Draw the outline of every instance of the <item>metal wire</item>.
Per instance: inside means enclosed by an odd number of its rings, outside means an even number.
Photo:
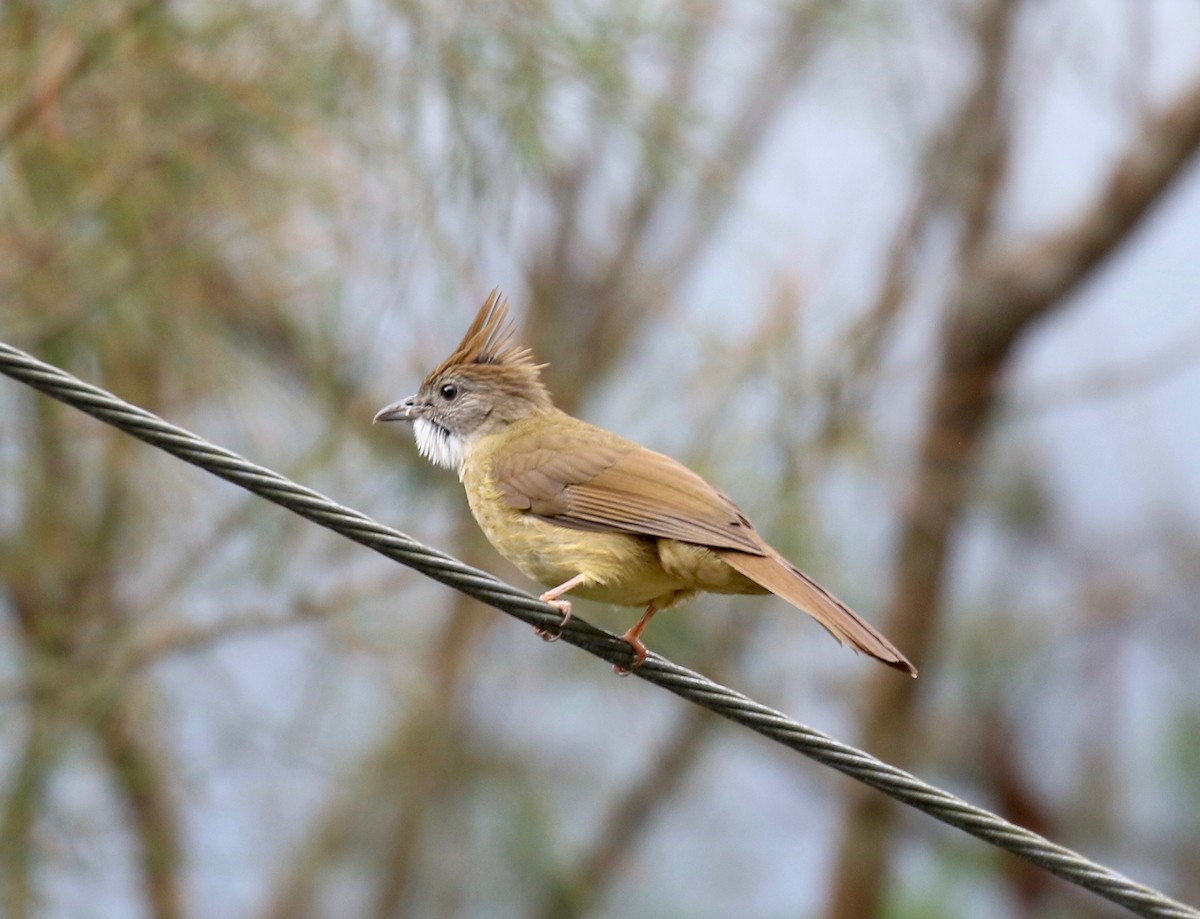
[[[410,537],[163,420],[18,349],[0,342],[0,369],[2,373],[167,452],[536,627],[557,630],[562,615],[551,606]],[[800,723],[735,691],[652,653],[635,675],[853,778],[988,843],[1037,864],[1061,878],[1123,906],[1138,915],[1158,919],[1200,919],[1200,912],[1000,817],[821,732]],[[608,661],[628,665],[632,657],[627,643],[575,616],[562,631],[563,640]]]

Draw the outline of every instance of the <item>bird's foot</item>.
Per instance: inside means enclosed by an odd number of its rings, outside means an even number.
[[[559,599],[552,595],[554,591],[548,591],[539,598],[560,611],[563,617],[556,632],[543,628],[535,628],[535,634],[544,641],[551,642],[559,640],[562,636],[562,630],[572,617],[572,605],[570,601]]]
[[[630,666],[626,668],[619,664],[613,664],[614,673],[622,677],[629,676],[645,662],[648,653],[648,649],[638,636],[641,629],[635,626],[624,634],[621,638],[631,647],[633,654],[633,660]]]

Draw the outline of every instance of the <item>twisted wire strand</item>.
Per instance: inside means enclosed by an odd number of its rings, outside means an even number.
[[[557,631],[561,618],[559,611],[543,602],[375,520],[167,422],[14,347],[0,341],[0,372],[194,465],[536,627]],[[1200,910],[1190,907],[935,786],[713,681],[652,653],[634,674],[714,713],[788,747],[980,839],[1030,861],[1068,881],[1150,919],[1200,919]],[[562,639],[605,660],[628,666],[632,658],[629,646],[619,638],[574,616],[562,630]]]

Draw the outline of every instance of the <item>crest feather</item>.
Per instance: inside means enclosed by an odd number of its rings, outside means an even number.
[[[535,362],[531,350],[516,342],[516,330],[509,313],[509,301],[501,293],[499,288],[493,288],[455,350],[425,378],[427,384],[452,369],[465,369],[473,366],[492,371],[489,375],[529,387],[536,400],[548,399],[540,379],[540,371],[546,365]]]

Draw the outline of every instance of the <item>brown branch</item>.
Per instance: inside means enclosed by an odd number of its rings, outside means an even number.
[[[1067,295],[1128,236],[1183,171],[1200,145],[1200,80],[1196,81],[1156,117],[1150,120],[1115,167],[1098,198],[1069,225],[1048,238],[1006,255],[994,255],[959,296],[979,327],[1020,325],[1035,318],[1047,305]]]
[[[872,372],[878,365],[889,337],[898,324],[905,305],[910,302],[913,264],[933,212],[932,198],[927,187],[923,187],[912,200],[897,229],[889,249],[880,283],[871,306],[842,336],[830,353],[847,356],[843,364],[833,371],[823,388],[825,392],[813,441],[825,449],[840,440],[843,433],[856,427],[872,390],[879,382],[879,375]]]
[[[1055,838],[1060,835],[1053,816],[1030,785],[1017,752],[1018,745],[1016,733],[1001,711],[993,705],[981,713],[981,750],[978,758],[984,775],[997,802],[997,811],[1007,819],[1050,838]],[[1047,897],[1055,890],[1056,879],[1030,862],[1005,855],[1001,869],[1005,874],[1019,914],[1032,919],[1045,913]]]
[[[29,709],[27,737],[12,775],[0,815],[0,914],[12,919],[26,919],[33,914],[36,897],[32,888],[35,855],[34,828],[53,765],[52,743],[50,737],[55,725],[52,708],[42,701],[37,701]]]
[[[96,731],[109,763],[115,783],[129,810],[132,827],[140,847],[141,870],[148,908],[157,919],[180,919],[183,915],[181,873],[182,861],[181,832],[171,789],[170,770],[161,753],[147,735],[147,720],[137,697],[136,683],[124,686],[113,711],[97,725]]]
[[[978,78],[944,131],[932,138],[924,155],[919,185],[893,238],[878,291],[870,310],[848,330],[836,352],[849,355],[845,370],[831,381],[827,408],[820,425],[823,440],[830,441],[840,430],[853,424],[870,394],[864,380],[868,369],[875,366],[889,334],[911,294],[911,267],[931,220],[949,203],[959,212],[962,226],[958,249],[961,262],[968,264],[975,260],[985,239],[1009,162],[1009,119],[1003,99],[1004,76],[1011,46],[1013,15],[1018,4],[1012,0],[991,0],[977,14],[973,32],[980,58]]]
[[[1008,173],[1010,146],[1010,118],[1004,101],[1005,78],[1008,70],[1015,16],[1021,0],[990,0],[979,11],[975,25],[975,40],[980,56],[978,79],[955,119],[950,135],[940,150],[942,164],[945,169],[944,184],[950,190],[962,219],[962,231],[959,243],[960,260],[967,265],[972,264],[982,247],[991,228],[998,194]]]

